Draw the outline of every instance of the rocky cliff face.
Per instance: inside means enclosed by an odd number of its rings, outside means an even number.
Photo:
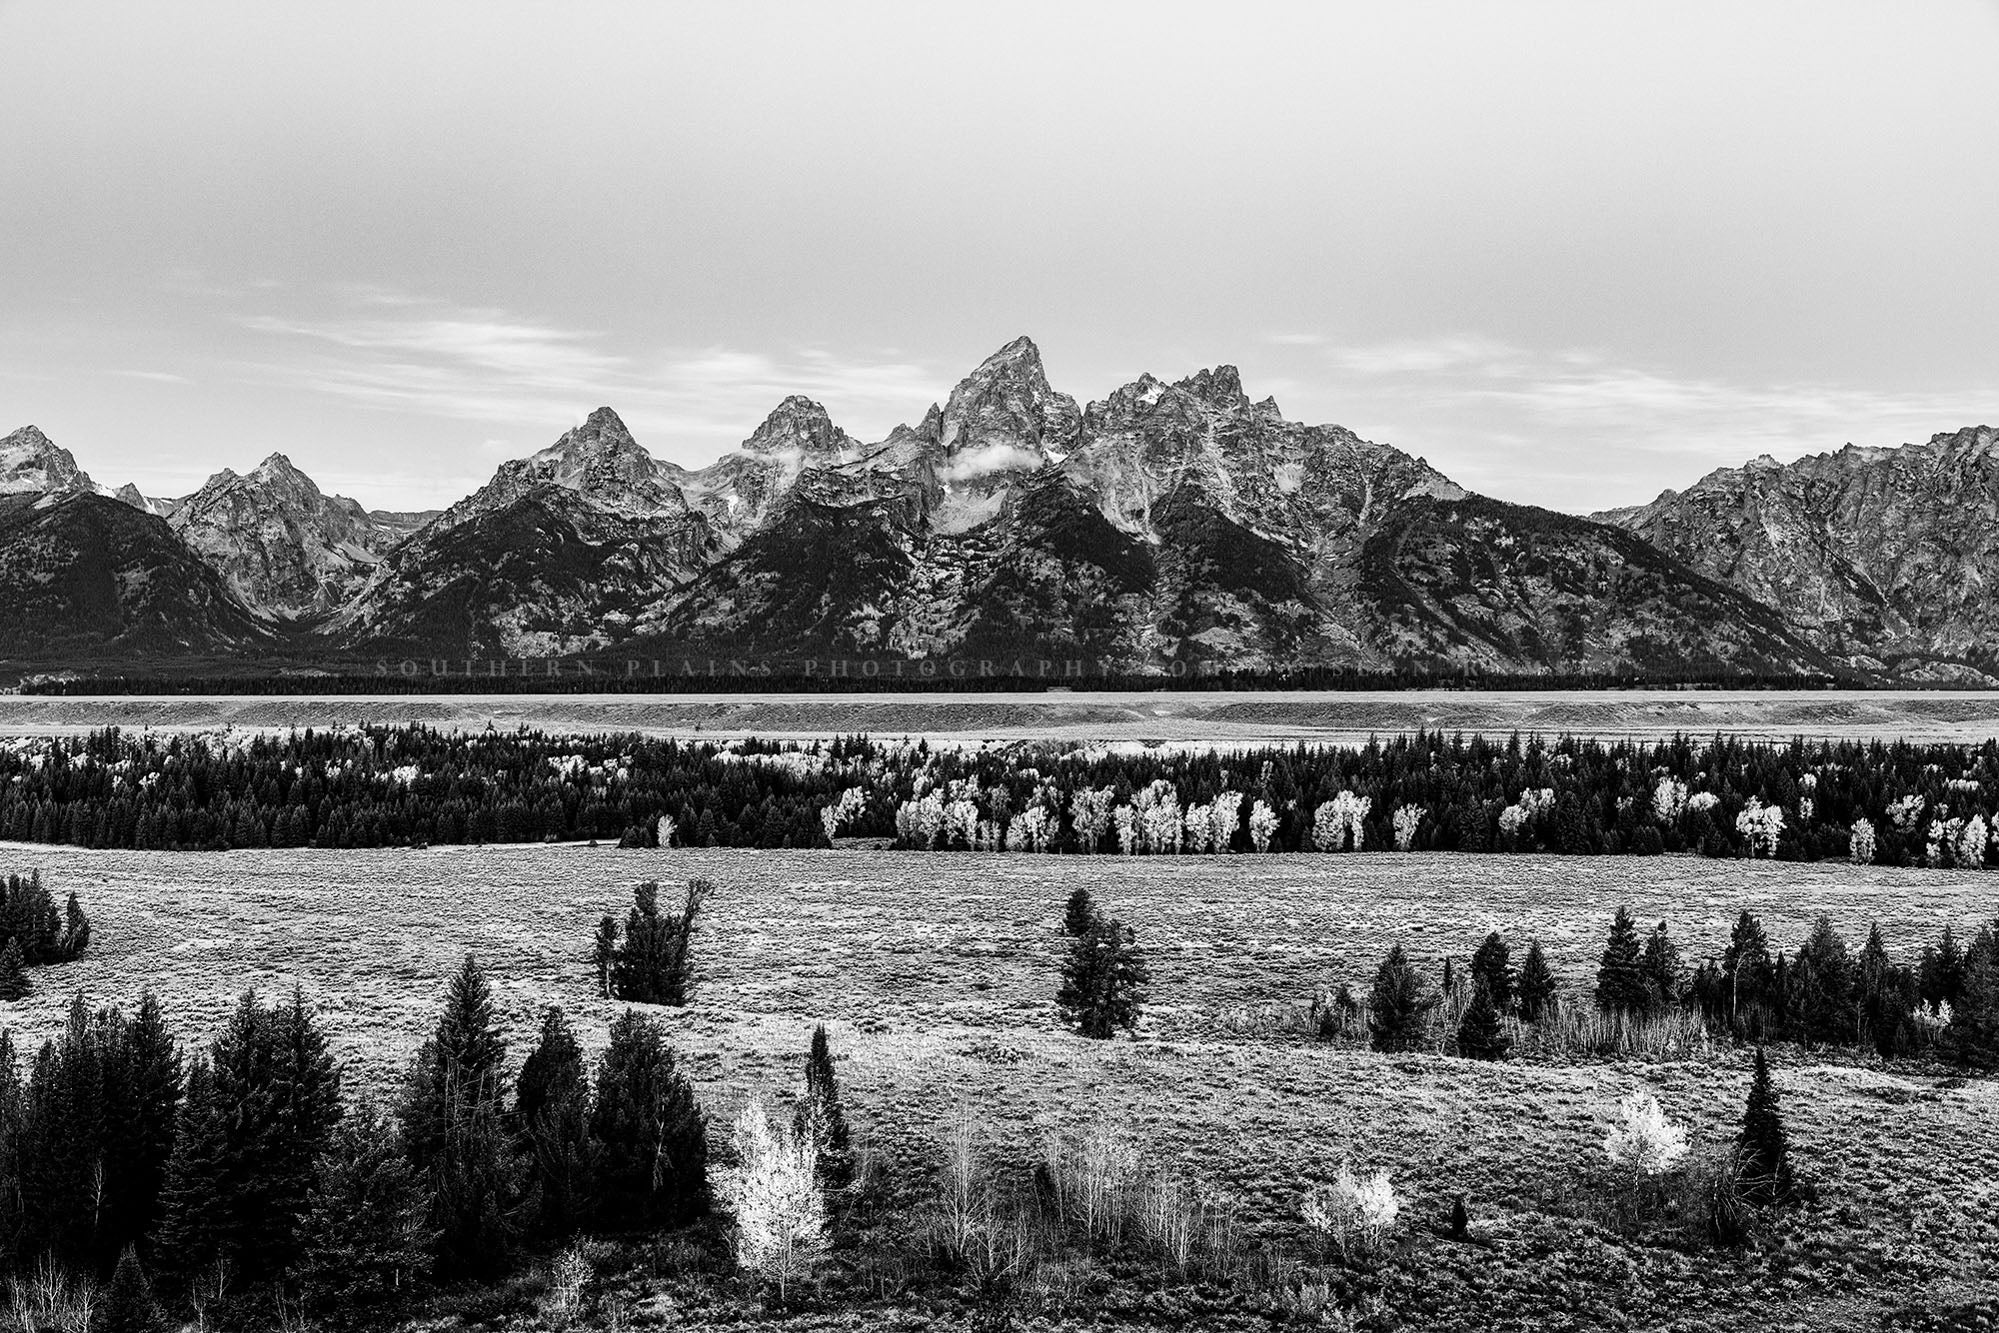
[[[30,424],[0,439],[0,495],[22,494],[45,498],[49,504],[74,494],[99,494],[102,490],[78,466],[69,451],[56,445],[37,427]]]
[[[1991,427],[1978,426],[1899,448],[1848,448],[1783,465],[1765,456],[1740,468],[1718,469],[1682,492],[1666,492],[1650,505],[1603,515],[1669,555],[1781,612],[1789,624],[1835,659],[1913,680],[1999,681],[1999,444]]]
[[[273,453],[246,476],[226,469],[172,508],[168,524],[199,557],[221,574],[245,605],[270,619],[309,620],[322,616],[351,596],[401,534],[395,525],[380,523],[352,499],[326,495],[281,453]]]

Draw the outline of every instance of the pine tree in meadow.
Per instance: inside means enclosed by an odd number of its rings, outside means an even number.
[[[428,1228],[430,1201],[399,1140],[393,1123],[370,1101],[365,1100],[344,1116],[322,1160],[302,1230],[301,1277],[315,1306],[342,1306],[364,1303],[403,1291],[429,1274],[434,1236]]]
[[[1493,1005],[1503,1011],[1513,1003],[1515,996],[1515,981],[1508,946],[1500,934],[1496,931],[1489,933],[1471,957],[1470,972],[1474,985],[1483,984]]]
[[[1757,1048],[1738,1149],[1744,1195],[1757,1202],[1776,1203],[1790,1199],[1794,1186],[1789,1149],[1778,1096],[1761,1046]]]
[[[1679,1001],[1683,987],[1683,972],[1678,949],[1670,937],[1666,923],[1660,920],[1647,938],[1640,966],[1645,982],[1651,1007],[1669,1007]]]
[[[1420,1047],[1426,1038],[1430,1011],[1439,1003],[1439,997],[1426,993],[1421,977],[1399,942],[1394,944],[1377,969],[1367,1004],[1371,1049],[1383,1052],[1407,1051]]]
[[[31,986],[21,945],[18,936],[10,936],[0,951],[0,1001],[20,1001],[29,993]]]
[[[689,880],[679,912],[662,912],[658,904],[659,884],[649,881],[638,885],[611,971],[612,993],[627,1002],[685,1006],[693,985],[692,942],[705,907],[714,892],[714,884],[704,879]]]
[[[151,1333],[160,1326],[160,1313],[134,1247],[127,1245],[120,1256],[102,1306],[91,1326],[94,1333]]]
[[[1149,970],[1133,933],[1113,918],[1099,916],[1084,933],[1073,940],[1055,1001],[1064,1018],[1087,1038],[1110,1039],[1118,1029],[1135,1030],[1150,981]]]
[[[1539,1022],[1553,1016],[1557,998],[1557,982],[1537,940],[1530,944],[1517,981],[1516,989],[1521,1019],[1530,1022]]]
[[[1596,1001],[1599,1008],[1607,1012],[1626,1014],[1642,1013],[1648,1008],[1649,990],[1642,966],[1642,954],[1635,927],[1627,907],[1620,905],[1612,922],[1597,974]]]
[[[836,1072],[825,1025],[817,1024],[814,1029],[805,1063],[803,1091],[794,1109],[793,1133],[801,1138],[809,1135],[817,1146],[816,1168],[822,1185],[829,1190],[840,1190],[852,1182],[853,1166],[850,1133],[841,1105]]]
[[[1506,1033],[1498,1010],[1483,979],[1474,981],[1472,997],[1459,1024],[1457,1035],[1458,1054],[1467,1058],[1491,1061],[1504,1060],[1513,1040]]]
[[[676,1226],[704,1214],[710,1206],[705,1118],[686,1077],[679,1072],[660,1025],[650,1017],[629,1009],[612,1023],[609,1046],[599,1065],[591,1127],[600,1150],[597,1197],[600,1224],[614,1228]]]
[[[436,1266],[441,1277],[484,1277],[503,1270],[511,1259],[518,1234],[522,1174],[505,1123],[504,1049],[489,985],[470,954],[450,983],[435,1033],[420,1050],[405,1081],[399,1115],[403,1146],[432,1199],[427,1226],[436,1237]]]
[[[515,1119],[533,1184],[530,1231],[543,1240],[564,1240],[588,1223],[591,1213],[596,1146],[590,1131],[590,1092],[582,1048],[560,1008],[551,1007],[545,1014],[537,1045],[524,1064],[517,1084]]]
[[[1087,887],[1079,885],[1074,889],[1067,902],[1064,920],[1064,932],[1073,937],[1083,935],[1096,920],[1096,912],[1092,896]]]

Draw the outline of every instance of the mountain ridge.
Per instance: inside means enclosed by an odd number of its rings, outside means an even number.
[[[158,521],[219,583],[221,596],[148,537],[119,538],[177,571],[169,581],[206,610],[213,643],[240,643],[275,634],[309,650],[503,657],[681,646],[765,654],[931,657],[1009,651],[1084,654],[1124,670],[1435,667],[1448,670],[1897,674],[1912,660],[1907,626],[1929,626],[1926,661],[1999,678],[1999,623],[1949,640],[1942,578],[1999,572],[1962,523],[1923,545],[1898,602],[1844,565],[1754,545],[1740,522],[1745,497],[1804,513],[1827,471],[1760,457],[1639,505],[1581,518],[1475,495],[1419,458],[1339,426],[1287,421],[1273,398],[1251,399],[1235,366],[1218,364],[1170,382],[1146,373],[1086,405],[1053,387],[1033,340],[1020,336],[986,358],[918,419],[871,443],[849,436],[814,399],[786,395],[735,449],[694,470],[653,457],[607,405],[440,513],[373,511],[320,489],[280,451],[244,475],[225,468],[181,500],[150,500],[127,486],[112,503]],[[1876,477],[1844,513],[1898,512],[1900,492],[1990,476],[1995,448],[1987,428],[1898,449],[1845,449],[1835,471]],[[37,430],[0,440],[0,490],[11,507],[104,492]],[[1847,589],[1817,621],[1792,604],[1811,577]],[[1926,448],[1956,460],[1926,472]]]

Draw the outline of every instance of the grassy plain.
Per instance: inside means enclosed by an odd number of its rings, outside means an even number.
[[[1395,938],[1426,960],[1466,955],[1487,928],[1540,938],[1566,983],[1584,984],[1613,907],[1669,922],[1691,961],[1718,947],[1738,908],[1758,910],[1777,945],[1794,949],[1812,916],[1825,911],[1856,946],[1877,919],[1893,952],[1908,954],[1949,920],[1964,928],[1999,911],[1999,878],[1977,873],[1656,858],[1399,855],[1118,859],[844,852],[508,847],[160,854],[1,844],[0,869],[41,868],[57,891],[79,891],[96,924],[84,958],[38,973],[38,991],[0,1016],[31,1042],[52,1031],[71,992],[128,1004],[150,984],[186,1037],[213,1032],[243,988],[303,989],[326,1014],[353,1083],[384,1090],[432,1020],[445,976],[468,949],[488,966],[520,1055],[541,1007],[561,1003],[598,1047],[615,1008],[596,995],[587,956],[592,923],[625,905],[635,881],[706,875],[722,885],[703,944],[697,1004],[664,1014],[718,1128],[748,1096],[789,1091],[813,1021],[829,1023],[853,1121],[892,1157],[913,1160],[954,1111],[982,1114],[1025,1155],[1047,1131],[1103,1116],[1236,1199],[1263,1236],[1295,1238],[1298,1190],[1331,1174],[1343,1153],[1393,1171],[1432,1290],[1408,1327],[1894,1328],[1999,1295],[1999,1083],[1782,1055],[1778,1075],[1798,1153],[1821,1198],[1751,1254],[1720,1258],[1630,1240],[1571,1216],[1577,1178],[1601,1158],[1602,1118],[1625,1092],[1644,1086],[1709,1142],[1732,1135],[1748,1079],[1744,1056],[1726,1051],[1677,1063],[1474,1064],[1433,1055],[1390,1057],[1318,1046],[1242,1020],[1364,973]],[[1139,929],[1153,962],[1155,1001],[1136,1041],[1088,1043],[1062,1032],[1052,1010],[1060,908],[1078,882]],[[1465,1193],[1481,1245],[1448,1244],[1421,1230]]]
[[[1371,735],[1427,729],[1653,738],[1721,732],[1755,738],[1842,737],[1978,742],[1999,736],[1999,692],[1633,690],[1629,691],[1177,692],[591,695],[467,695],[127,697],[53,697],[0,695],[0,734],[73,734],[109,725],[153,729],[263,728],[420,722],[445,729],[530,726],[559,731],[639,731],[653,734],[804,739],[861,732],[929,737],[934,741],[1107,741],[1234,745],[1295,742],[1361,743]]]

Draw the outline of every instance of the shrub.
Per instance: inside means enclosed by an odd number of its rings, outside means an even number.
[[[1688,1152],[1687,1132],[1673,1124],[1652,1094],[1640,1091],[1629,1094],[1620,1105],[1620,1118],[1605,1135],[1604,1150],[1613,1167],[1629,1173],[1634,1184],[1646,1178],[1661,1176],[1678,1165]]]
[[[1355,1175],[1350,1161],[1343,1161],[1333,1182],[1308,1190],[1301,1202],[1300,1213],[1305,1222],[1322,1240],[1338,1247],[1344,1258],[1360,1257],[1378,1249],[1394,1226],[1403,1202],[1394,1192],[1389,1174],[1383,1169],[1362,1180]]]
[[[1136,1027],[1151,977],[1134,936],[1114,918],[1101,917],[1073,941],[1056,1001],[1063,1016],[1087,1038],[1108,1039],[1120,1028],[1130,1031]]]
[[[776,1283],[781,1300],[792,1283],[806,1279],[825,1252],[827,1226],[824,1200],[818,1181],[818,1147],[813,1135],[798,1135],[771,1125],[761,1101],[751,1100],[739,1115],[732,1130],[737,1166],[723,1173],[718,1189],[735,1219],[735,1255],[742,1270]]]

